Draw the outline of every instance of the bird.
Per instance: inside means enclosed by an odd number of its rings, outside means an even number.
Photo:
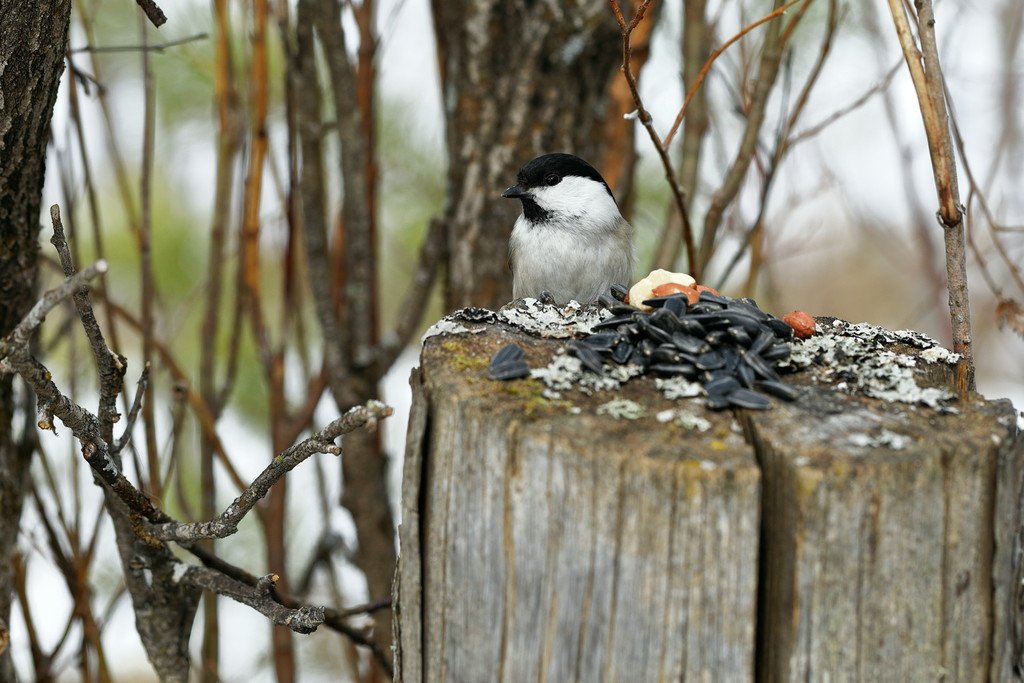
[[[509,262],[513,275],[513,296],[516,300],[526,297],[545,299],[548,293],[558,305],[570,302],[590,303],[609,291],[612,284],[629,285],[635,261],[631,226],[623,217],[608,185],[598,171],[585,160],[569,153],[549,153],[532,159],[518,170],[516,184],[502,192],[501,197],[521,200],[523,211],[516,221],[509,241]]]

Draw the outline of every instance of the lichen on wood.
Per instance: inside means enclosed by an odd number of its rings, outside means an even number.
[[[568,381],[551,399],[550,389],[535,378],[498,382],[487,379],[486,359],[511,342],[520,346],[531,369],[546,369],[567,345],[567,337],[543,337],[497,313],[474,309],[468,317],[448,316],[467,331],[427,338],[414,386],[415,435],[406,457],[400,568],[399,649],[405,680],[662,680],[781,680],[851,676],[863,680],[1006,679],[1024,652],[1020,617],[1014,606],[1020,598],[1024,446],[1010,404],[944,395],[936,401],[874,399],[870,386],[856,382],[858,368],[877,369],[872,353],[906,371],[920,391],[948,392],[953,359],[924,336],[819,318],[822,336],[802,349],[804,368],[785,377],[799,387],[794,402],[775,401],[771,410],[709,412],[697,391],[666,395],[651,376],[639,375],[603,391]],[[830,353],[848,346],[857,353]]]

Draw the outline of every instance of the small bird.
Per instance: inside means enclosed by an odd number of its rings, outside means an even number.
[[[501,197],[522,200],[523,212],[516,221],[509,243],[509,262],[513,272],[513,296],[541,298],[543,293],[550,293],[557,303],[565,303],[573,299],[581,303],[594,302],[600,294],[607,294],[612,284],[629,285],[634,263],[631,226],[621,215],[610,189],[598,171],[583,159],[567,153],[552,153],[537,157],[523,166],[517,174],[517,184],[505,190]]]

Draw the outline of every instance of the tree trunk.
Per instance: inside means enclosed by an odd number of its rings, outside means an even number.
[[[523,348],[530,368],[544,367],[563,343],[535,338],[505,324],[484,324],[461,319],[475,334],[428,338],[416,373],[403,488],[397,619],[399,680],[801,681],[806,680],[1020,680],[1024,497],[1024,446],[1010,403],[973,397],[955,403],[956,413],[850,395],[845,385],[857,377],[815,366],[787,378],[798,390],[798,399],[762,412],[709,413],[700,399],[669,401],[648,378],[637,378],[612,391],[562,391],[560,399],[547,399],[535,378],[502,383],[487,379],[488,358],[511,341]],[[931,362],[910,347],[887,344],[891,367],[911,367],[918,386],[950,388],[954,365]],[[599,406],[619,397],[633,401],[644,413],[629,421],[602,414]],[[709,421],[705,432],[655,418],[669,407]]]
[[[34,302],[40,206],[50,122],[62,71],[71,9],[71,0],[55,0],[42,10],[33,3],[0,0],[0,338],[9,333]],[[28,442],[19,443],[14,434],[15,395],[12,375],[0,375],[0,620],[8,624],[13,590],[13,555],[16,550],[19,524],[32,450]],[[0,657],[0,681],[16,680],[8,648]],[[34,416],[31,409],[25,417],[28,429],[34,429]]]
[[[507,243],[519,205],[498,197],[504,188],[514,184],[517,168],[528,159],[546,152],[567,151],[598,163],[609,81],[620,55],[617,27],[606,3],[542,3],[523,0],[496,2],[485,0],[432,0],[432,5],[440,59],[449,169],[444,221],[447,227],[448,262],[445,298],[449,309],[467,305],[496,307],[511,299],[511,279],[507,269]]]

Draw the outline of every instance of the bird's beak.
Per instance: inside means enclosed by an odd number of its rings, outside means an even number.
[[[505,190],[501,195],[502,198],[521,198],[527,195],[527,192],[522,189],[519,185],[515,185]]]

